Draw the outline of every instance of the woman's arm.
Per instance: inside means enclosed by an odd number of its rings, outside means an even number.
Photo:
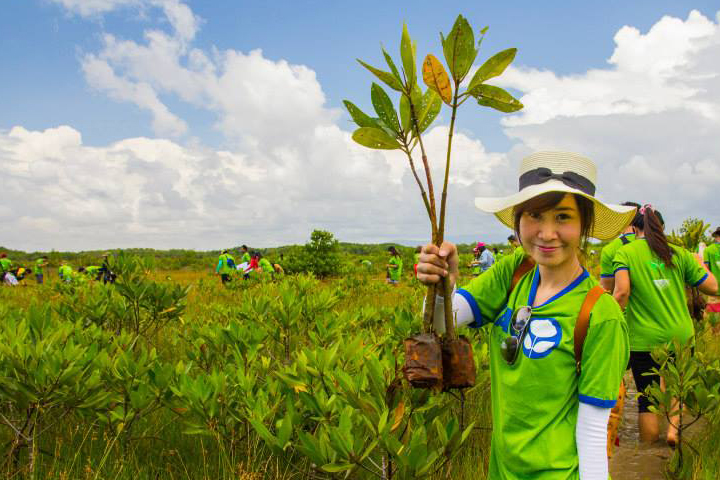
[[[627,305],[631,290],[629,271],[626,269],[620,269],[615,272],[615,282],[613,296],[620,306],[625,309]]]
[[[708,295],[717,295],[718,291],[718,282],[712,273],[708,273],[708,274],[704,281],[697,286],[700,291]]]
[[[461,327],[471,324],[475,319],[472,309],[466,298],[454,292],[452,303],[453,313],[456,320],[456,327]],[[439,334],[444,334],[446,330],[445,324],[444,303],[444,297],[436,295],[435,307],[435,311],[433,319],[433,324],[435,331]],[[424,304],[423,309],[424,312]]]
[[[576,440],[579,462],[579,473],[580,480],[608,480],[607,442],[607,425],[611,409],[587,404],[580,401],[576,429]]]

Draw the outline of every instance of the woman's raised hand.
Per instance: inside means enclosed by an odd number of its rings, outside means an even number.
[[[449,276],[454,287],[459,273],[458,268],[458,263],[459,259],[456,246],[452,243],[448,242],[444,242],[440,248],[433,244],[428,244],[422,247],[417,270],[417,277],[420,282],[426,285],[436,284],[440,281],[441,277]]]

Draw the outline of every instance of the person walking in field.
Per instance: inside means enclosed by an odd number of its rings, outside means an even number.
[[[230,281],[232,277],[231,276],[235,269],[235,265],[234,258],[229,254],[227,250],[223,250],[220,255],[218,259],[218,263],[216,267],[216,274],[219,274],[223,285]]]
[[[249,265],[251,261],[251,256],[249,252],[248,253],[248,249],[247,245],[242,245],[241,248],[241,258],[240,263],[246,263]]]
[[[620,247],[634,241],[636,237],[636,227],[642,217],[639,212],[641,205],[634,202],[625,202],[620,205],[631,206],[637,209],[636,215],[631,224],[618,237],[607,244],[601,251],[600,266],[601,270],[600,275],[600,285],[609,292],[613,292],[615,280],[614,277],[614,269],[613,262],[615,254]]]
[[[702,253],[702,257],[705,264],[716,279],[720,281],[720,227],[718,227],[712,234],[714,242],[705,248]],[[707,311],[711,313],[720,313],[720,289],[717,292],[709,294],[707,306]]]
[[[640,217],[636,224],[637,240],[622,247],[614,255],[614,297],[624,309],[629,330],[630,346],[630,366],[638,392],[642,392],[653,382],[665,383],[655,375],[648,375],[652,369],[661,367],[651,358],[651,350],[675,340],[685,343],[694,335],[694,326],[687,307],[686,286],[698,287],[701,292],[714,295],[719,290],[716,278],[701,265],[690,252],[681,247],[669,244],[664,234],[662,215],[649,204],[640,208]],[[647,443],[655,442],[659,437],[659,425],[657,416],[649,411],[649,400],[644,394],[638,398],[640,440]],[[667,443],[674,447],[677,441],[677,430],[670,424],[666,437]]]
[[[42,256],[35,261],[35,267],[34,271],[37,284],[43,284],[44,278],[44,270],[48,265],[48,256]]]
[[[476,198],[475,205],[481,210],[494,214],[502,223],[515,231],[521,245],[486,272],[453,293],[453,311],[458,326],[488,327],[491,378],[492,436],[488,478],[495,480],[539,479],[544,480],[608,480],[607,429],[609,414],[618,397],[620,383],[628,360],[627,328],[621,308],[597,283],[580,262],[580,252],[590,237],[606,240],[613,238],[625,229],[634,216],[634,208],[607,204],[595,198],[596,168],[592,161],[578,154],[563,152],[537,152],[523,159],[520,166],[519,192],[503,198]],[[432,244],[424,245],[418,270],[418,279],[426,285],[437,284],[443,277],[455,287],[458,277],[458,252],[454,244],[445,241],[440,248]],[[433,328],[444,333],[444,298],[437,296]],[[584,340],[575,345],[576,323],[585,323]]]
[[[387,247],[390,254],[390,258],[386,266],[388,274],[387,283],[394,285],[399,284],[402,274],[403,263],[402,258],[394,246]]]

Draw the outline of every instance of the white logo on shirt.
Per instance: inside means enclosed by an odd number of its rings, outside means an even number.
[[[662,290],[668,287],[670,282],[666,279],[655,279],[657,280],[653,280],[653,282],[658,289]]]
[[[527,358],[542,358],[548,356],[560,343],[562,336],[562,330],[558,322],[554,319],[532,319],[525,337],[523,344],[523,351]]]

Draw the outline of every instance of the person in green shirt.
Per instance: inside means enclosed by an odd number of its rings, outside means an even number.
[[[266,273],[271,275],[274,273],[274,269],[270,261],[266,258],[260,253],[258,253],[259,261],[258,260],[258,265],[262,273]]]
[[[637,224],[637,240],[621,247],[614,256],[615,281],[614,296],[620,305],[624,308],[629,330],[630,344],[630,365],[638,392],[642,392],[653,382],[662,383],[657,375],[648,375],[652,369],[661,367],[651,358],[651,350],[674,340],[685,342],[694,335],[694,326],[687,307],[686,286],[698,287],[701,292],[708,294],[717,292],[718,285],[714,276],[705,270],[690,252],[683,248],[668,243],[663,231],[664,222],[661,214],[650,205],[645,205],[639,211],[641,217]],[[639,415],[638,420],[641,440],[648,443],[656,441],[659,436],[659,425],[657,416],[649,410],[649,401],[645,395],[641,395],[638,400]],[[677,430],[670,424],[666,437],[668,443],[673,446],[677,441]]]
[[[600,266],[600,283],[603,288],[609,292],[613,291],[615,282],[613,261],[615,254],[620,247],[629,243],[635,240],[636,234],[635,235],[636,227],[641,217],[639,214],[640,204],[633,202],[625,202],[621,205],[634,207],[639,210],[630,226],[617,238],[608,243],[601,251]]]
[[[250,264],[251,260],[251,256],[246,245],[242,245],[241,248],[242,255],[241,258],[241,262],[239,263],[245,263]]]
[[[399,284],[402,274],[403,262],[401,257],[394,246],[387,247],[390,254],[390,258],[386,266],[388,273],[387,283],[395,285]]]
[[[0,285],[4,281],[5,274],[10,272],[12,265],[12,261],[8,258],[6,253],[2,253],[0,256]]]
[[[63,260],[58,270],[60,280],[66,283],[71,283],[73,279],[73,272],[72,267],[67,264],[67,261]]]
[[[714,242],[703,250],[703,261],[715,278],[720,281],[720,226],[712,233],[712,235]],[[707,311],[711,313],[720,313],[720,291],[719,291],[712,294],[708,300]]]
[[[453,310],[457,326],[488,327],[491,384],[492,432],[488,478],[495,480],[608,480],[607,426],[611,408],[615,405],[628,359],[627,327],[621,309],[610,295],[602,294],[592,308],[579,373],[574,354],[574,329],[582,304],[597,282],[580,263],[580,252],[590,236],[603,240],[612,239],[627,227],[634,215],[633,208],[603,203],[594,197],[596,168],[591,160],[576,154],[564,152],[537,152],[523,159],[520,167],[519,192],[504,198],[476,198],[475,205],[481,210],[492,213],[504,224],[516,232],[522,246],[502,258],[498,263],[453,294]],[[424,284],[437,284],[443,277],[454,286],[458,278],[458,254],[455,245],[445,241],[440,248],[432,244],[424,245],[417,277]],[[437,296],[434,314],[434,328],[440,333],[444,332],[444,297]],[[512,287],[515,273],[529,258],[536,264]]]
[[[35,261],[35,268],[34,270],[37,284],[43,284],[44,278],[44,268],[48,266],[48,256],[42,256]]]
[[[216,274],[220,274],[222,284],[225,284],[231,280],[231,276],[235,271],[235,263],[234,259],[227,250],[223,250],[220,255],[218,259],[218,263],[216,267]]]
[[[101,266],[86,266],[85,269],[84,273],[90,278],[94,280],[101,280],[102,278],[102,274],[103,270]]]

